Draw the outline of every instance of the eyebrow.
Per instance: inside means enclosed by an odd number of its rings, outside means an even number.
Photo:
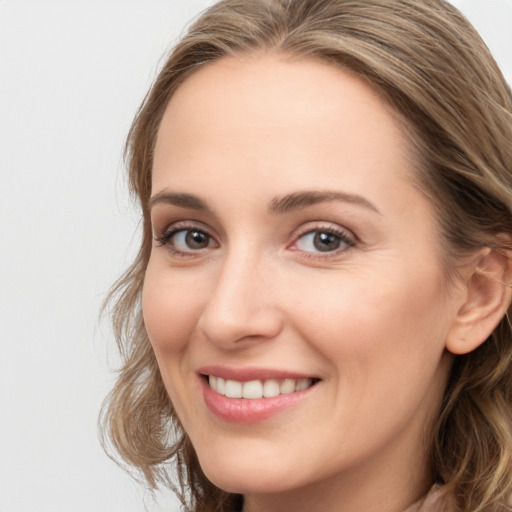
[[[164,190],[156,194],[150,199],[149,204],[150,209],[159,204],[168,204],[183,208],[190,209],[212,213],[212,211],[205,201],[192,194],[184,193],[175,193]]]
[[[357,205],[380,214],[379,210],[370,202],[361,196],[344,192],[330,191],[301,191],[274,198],[270,203],[268,210],[270,214],[282,214],[303,209],[316,204],[333,201],[338,201]],[[164,190],[156,194],[150,199],[149,204],[150,209],[159,204],[168,204],[183,208],[213,213],[213,211],[204,200],[192,194],[184,193],[175,193]]]
[[[357,205],[380,214],[376,206],[364,198],[358,195],[334,191],[303,191],[289,194],[281,197],[275,198],[271,201],[269,208],[269,212],[275,214],[285,213],[306,208],[319,203],[334,201],[339,201]]]

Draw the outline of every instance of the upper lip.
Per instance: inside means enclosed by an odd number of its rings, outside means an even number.
[[[217,366],[204,366],[198,369],[198,373],[202,375],[209,375],[222,378],[228,380],[232,380],[240,382],[246,382],[254,380],[261,380],[276,379],[276,380],[309,378],[315,379],[318,377],[308,374],[298,372],[276,369],[253,367],[239,367]]]

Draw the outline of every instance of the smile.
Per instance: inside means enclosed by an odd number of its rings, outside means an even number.
[[[266,398],[272,398],[281,395],[286,395],[305,390],[314,385],[317,379],[307,378],[292,379],[294,378],[276,379],[254,380],[244,382],[208,375],[208,381],[210,388],[216,392],[229,398],[259,399]]]
[[[250,369],[230,369],[209,367],[209,369],[203,368],[199,373],[203,397],[205,404],[212,414],[224,422],[240,424],[252,424],[267,420],[292,407],[296,407],[314,393],[322,379],[272,370]]]

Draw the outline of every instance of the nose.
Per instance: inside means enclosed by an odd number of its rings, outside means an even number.
[[[232,350],[246,347],[255,343],[275,338],[282,330],[282,314],[277,304],[276,277],[269,267],[252,256],[248,256],[232,254],[226,258],[219,268],[212,286],[212,291],[207,301],[197,324],[198,330],[211,342],[224,349]]]

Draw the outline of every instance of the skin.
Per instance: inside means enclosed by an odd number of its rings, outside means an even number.
[[[411,161],[398,117],[369,86],[346,71],[314,60],[293,60],[277,55],[261,55],[243,59],[225,59],[201,68],[178,89],[168,105],[158,133],[153,170],[153,198],[168,193],[192,194],[208,205],[208,210],[156,200],[151,213],[154,236],[161,237],[172,228],[198,230],[208,235],[206,248],[187,247],[183,231],[163,244],[155,240],[146,274],[143,296],[144,320],[166,387],[180,419],[195,448],[205,474],[220,488],[245,495],[245,512],[269,512],[401,512],[425,493],[434,482],[425,455],[429,429],[437,413],[453,357],[445,348],[460,322],[459,316],[469,295],[466,287],[448,283],[441,262],[441,249],[432,205],[411,180]],[[205,405],[197,372],[205,364],[287,370],[322,379],[298,404],[257,424],[239,425],[220,420]],[[276,198],[303,191],[339,192],[360,198],[327,200],[284,212],[268,212]],[[350,240],[334,251],[318,252],[308,232],[339,231]]]

